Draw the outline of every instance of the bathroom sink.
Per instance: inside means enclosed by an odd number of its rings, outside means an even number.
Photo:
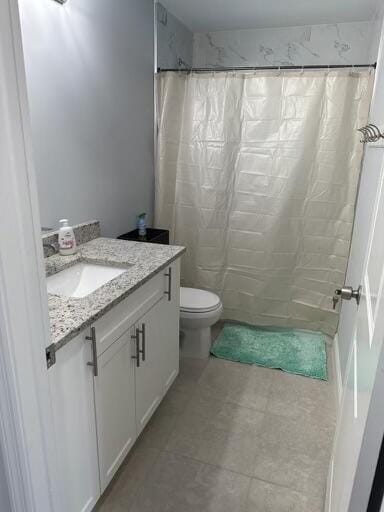
[[[118,276],[127,271],[127,268],[123,268],[89,263],[84,262],[80,262],[47,278],[47,289],[50,294],[60,295],[68,297],[81,298],[86,296]]]

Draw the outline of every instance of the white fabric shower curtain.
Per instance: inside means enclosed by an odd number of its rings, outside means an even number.
[[[363,150],[356,129],[367,123],[374,74],[370,72],[333,71],[271,72],[260,73],[162,73],[158,75],[158,131],[156,185],[156,225],[171,229],[171,241],[188,247],[182,266],[182,284],[212,290],[221,296],[224,306],[224,317],[253,324],[306,328],[334,335],[339,315],[331,309],[334,289],[343,285],[349,252],[356,196]]]

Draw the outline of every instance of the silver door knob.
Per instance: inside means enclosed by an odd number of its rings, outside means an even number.
[[[340,300],[349,300],[355,299],[358,306],[360,301],[361,296],[362,286],[361,285],[355,290],[349,286],[345,286],[339,289],[336,289],[334,293],[333,300],[333,309],[335,309],[337,304]]]

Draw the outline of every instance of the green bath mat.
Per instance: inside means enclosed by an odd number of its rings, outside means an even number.
[[[287,372],[319,379],[327,380],[327,364],[326,359],[325,336],[320,333],[309,331],[260,328],[246,325],[226,323],[221,333],[213,345],[211,352],[216,357],[229,360],[283,370]]]

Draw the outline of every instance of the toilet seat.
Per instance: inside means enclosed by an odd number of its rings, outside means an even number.
[[[180,287],[180,310],[181,312],[193,314],[194,313],[207,313],[215,311],[221,308],[221,302],[219,297],[215,294],[211,292],[199,289]]]

